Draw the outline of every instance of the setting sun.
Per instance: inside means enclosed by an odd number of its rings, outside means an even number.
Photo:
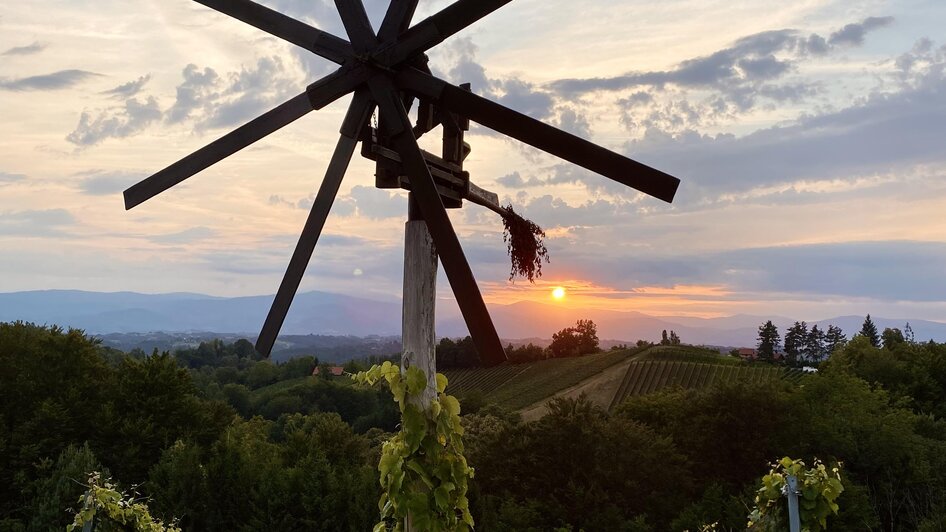
[[[555,287],[552,292],[552,297],[557,300],[560,300],[564,298],[566,293],[564,288],[562,287]]]

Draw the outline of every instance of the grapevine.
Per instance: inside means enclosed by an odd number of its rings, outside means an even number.
[[[411,530],[462,531],[471,530],[474,524],[466,494],[469,480],[475,474],[463,455],[462,428],[460,420],[460,405],[457,399],[444,393],[448,379],[442,374],[436,374],[437,396],[425,410],[421,408],[417,399],[422,395],[427,385],[427,377],[418,367],[409,367],[404,371],[387,361],[353,376],[353,380],[359,384],[373,385],[383,380],[387,383],[401,412],[400,431],[383,444],[379,463],[380,481],[383,491],[378,504],[382,519],[374,527],[374,532],[403,531],[409,517]]]
[[[829,470],[816,458],[812,468],[808,469],[802,460],[795,460],[785,457],[773,465],[769,473],[762,478],[762,486],[757,492],[755,500],[755,508],[749,516],[748,527],[753,530],[774,531],[786,530],[788,523],[785,498],[788,476],[795,476],[798,482],[800,518],[803,531],[814,532],[827,530],[827,517],[832,514],[837,514],[839,507],[836,500],[843,490],[840,472],[840,464],[834,466]]]
[[[173,523],[166,525],[159,520],[152,517],[146,504],[136,500],[118,489],[109,479],[101,479],[99,472],[91,472],[88,478],[88,489],[78,500],[82,507],[76,514],[73,523],[66,527],[67,532],[90,529],[93,523],[103,530],[133,530],[137,532],[178,532],[182,531]]]

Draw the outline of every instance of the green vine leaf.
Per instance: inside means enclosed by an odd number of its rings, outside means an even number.
[[[795,476],[798,482],[800,518],[803,530],[817,532],[827,529],[827,517],[838,512],[839,508],[836,500],[843,491],[840,464],[835,465],[829,470],[816,458],[812,468],[808,469],[802,460],[784,457],[773,465],[770,472],[762,477],[762,485],[757,491],[755,499],[755,508],[749,516],[748,527],[753,530],[780,531],[788,528],[785,494],[788,488],[788,476]]]
[[[375,385],[383,380],[387,383],[402,414],[399,432],[383,444],[378,467],[382,494],[378,504],[381,520],[372,528],[375,532],[404,530],[405,522],[409,519],[412,529],[420,531],[470,531],[474,525],[467,497],[468,481],[475,474],[463,455],[462,428],[460,420],[460,404],[457,399],[444,393],[448,380],[441,374],[436,375],[437,395],[425,409],[418,406],[427,386],[428,379],[421,369],[413,366],[404,371],[389,361],[353,376],[353,380],[362,385]]]

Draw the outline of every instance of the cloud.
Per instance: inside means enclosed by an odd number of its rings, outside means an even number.
[[[890,25],[894,21],[893,17],[888,16],[886,17],[869,17],[858,23],[847,24],[841,29],[831,34],[828,40],[828,44],[834,45],[858,46],[863,44],[865,35],[872,30]]]
[[[946,299],[946,286],[942,282],[942,265],[946,259],[946,243],[901,240],[861,241],[748,248],[710,252],[669,254],[666,250],[641,247],[616,253],[605,247],[584,245],[596,230],[592,228],[585,231],[578,231],[575,237],[582,245],[557,239],[546,240],[552,262],[547,273],[579,272],[583,279],[624,291],[633,291],[642,287],[721,286],[731,300],[799,300],[823,301],[834,298],[863,298],[894,302],[940,302]]]
[[[682,87],[701,88],[717,88],[738,84],[775,79],[790,70],[792,63],[789,59],[781,59],[773,55],[780,52],[796,53],[801,38],[795,30],[785,29],[764,32],[740,38],[731,46],[708,55],[686,60],[677,65],[675,69],[663,71],[630,72],[620,76],[606,78],[564,79],[550,83],[549,87],[558,94],[565,96],[600,90],[614,91],[643,86],[660,86],[672,84]]]
[[[48,74],[16,79],[6,79],[0,80],[0,89],[15,91],[33,91],[56,90],[68,88],[72,87],[90,78],[101,75],[95,73],[82,70],[71,69],[59,71]]]
[[[227,128],[247,122],[276,104],[281,103],[301,88],[298,81],[279,57],[260,57],[254,66],[220,76],[214,69],[206,67],[202,70],[194,64],[188,64],[183,71],[184,80],[177,88],[175,102],[167,112],[165,118],[168,123],[178,123],[191,119],[197,131],[209,128]]]
[[[475,60],[477,47],[469,37],[454,38],[444,49],[447,59],[451,64],[446,73],[434,72],[438,75],[456,84],[469,83],[473,92],[493,100],[517,111],[537,119],[546,119],[552,116],[555,102],[553,95],[531,83],[516,77],[502,78],[489,78],[483,66]]]
[[[293,208],[296,206],[293,202],[287,200],[279,195],[273,194],[268,198],[267,203],[273,206],[281,206]]]
[[[177,123],[189,118],[194,111],[208,104],[215,96],[213,89],[218,81],[219,77],[214,69],[206,67],[201,71],[195,64],[188,64],[182,72],[184,80],[176,89],[176,100],[172,107],[167,111],[166,120],[170,123]]]
[[[26,180],[27,176],[23,174],[3,172],[0,172],[0,184],[7,184],[21,181]]]
[[[48,44],[38,42],[38,41],[31,44],[23,46],[13,47],[0,54],[4,56],[25,55],[33,55],[41,52],[47,48]]]
[[[70,212],[64,209],[47,209],[45,210],[29,210],[0,212],[0,235],[12,235],[34,237],[56,236],[64,234],[63,228],[75,223],[76,219]]]
[[[374,187],[357,185],[351,188],[350,197],[354,200],[358,215],[373,219],[380,219],[407,215],[407,200],[402,194],[388,192],[384,190],[379,190]]]
[[[84,173],[89,177],[83,177],[78,184],[80,191],[86,194],[96,196],[117,194],[146,177],[145,174],[138,173],[110,172],[93,171]]]
[[[153,242],[161,244],[171,244],[175,245],[186,244],[215,237],[219,234],[217,231],[204,226],[198,226],[177,232],[151,236],[147,238]]]
[[[934,65],[911,86],[895,93],[874,93],[855,105],[840,110],[802,117],[791,123],[757,131],[741,137],[723,134],[712,136],[691,131],[672,136],[652,129],[641,139],[630,142],[625,150],[628,155],[684,179],[685,189],[697,191],[689,197],[712,192],[739,190],[805,179],[819,179],[880,173],[905,166],[934,162],[946,162],[941,140],[946,137],[946,79],[939,65]]]
[[[558,123],[558,127],[563,130],[580,137],[587,138],[591,136],[590,124],[583,114],[570,107],[564,107],[559,110]]]
[[[507,187],[516,189],[530,187],[547,185],[547,182],[531,176],[528,180],[523,179],[519,172],[516,171],[512,173],[498,178],[495,180],[500,184]]]
[[[578,96],[599,91],[618,92],[637,89],[631,96],[621,99],[625,124],[641,128],[660,123],[665,130],[669,121],[685,121],[691,126],[714,124],[716,120],[755,109],[761,103],[799,102],[819,94],[822,88],[816,83],[793,81],[786,83],[781,81],[797,70],[799,63],[811,57],[827,54],[835,47],[861,45],[867,32],[892,23],[893,17],[871,17],[859,23],[849,24],[826,39],[814,32],[806,36],[794,28],[766,31],[737,39],[732,45],[707,55],[684,60],[670,70],[632,71],[619,76],[577,79],[561,79],[550,83],[545,87],[562,99],[574,100]],[[664,109],[649,117],[638,116],[656,101],[653,93],[659,91]],[[689,96],[689,91],[701,91],[702,99],[697,102]]]
[[[103,91],[103,93],[119,99],[129,98],[138,94],[143,88],[146,83],[151,79],[151,74],[139,77],[137,80],[133,80],[106,91]]]
[[[135,134],[143,130],[149,125],[161,119],[162,113],[158,103],[153,96],[144,101],[140,101],[136,98],[131,98],[125,101],[123,107],[98,111],[95,115],[84,110],[74,131],[67,135],[66,140],[80,147],[95,145],[109,138],[124,138]]]
[[[332,216],[351,216],[356,214],[356,203],[354,199],[350,197],[336,197],[333,203],[330,211]],[[307,210],[311,209],[315,199],[316,193],[313,193],[308,196],[300,199],[293,205],[298,209]],[[279,197],[280,201],[283,198]]]

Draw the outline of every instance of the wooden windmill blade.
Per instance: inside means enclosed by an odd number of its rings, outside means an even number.
[[[201,4],[246,23],[336,63],[341,64],[352,55],[351,45],[345,40],[249,0],[193,0]]]
[[[138,205],[270,134],[302,117],[313,110],[307,94],[302,93],[277,107],[158,172],[124,190],[125,209],[128,210]]]
[[[417,6],[419,0],[391,0],[387,11],[378,32],[377,38],[382,42],[392,40],[408,28]]]
[[[412,68],[408,68],[401,71],[397,79],[399,85],[404,89],[437,101],[443,107],[462,114],[473,121],[609,178],[667,202],[672,202],[680,181],[675,177],[628,158],[475,94]]]
[[[336,72],[309,86],[306,91],[191,154],[125,190],[124,194],[126,210],[132,208],[280,129],[300,118],[313,110],[319,109],[341,97],[363,81],[367,74],[362,67],[342,67]]]
[[[369,85],[387,129],[386,133],[401,157],[411,182],[412,193],[416,195],[417,201],[463,316],[482,362],[489,366],[504,362],[507,358],[501,342],[443,203],[427,164],[414,136],[408,115],[401,103],[400,96],[395,86],[386,78],[376,77],[369,80]]]
[[[335,3],[346,31],[352,44],[352,48],[359,54],[367,53],[377,47],[377,39],[363,4],[360,0],[336,0]]]
[[[269,356],[302,279],[349,164],[363,129],[374,107],[367,92],[363,90],[355,93],[341,127],[339,139],[288,266],[262,328],[255,347],[262,355]]]
[[[395,39],[382,45],[375,55],[375,59],[387,66],[395,66],[424,52],[494,11],[509,3],[512,0],[457,0],[439,12],[411,27]]]

